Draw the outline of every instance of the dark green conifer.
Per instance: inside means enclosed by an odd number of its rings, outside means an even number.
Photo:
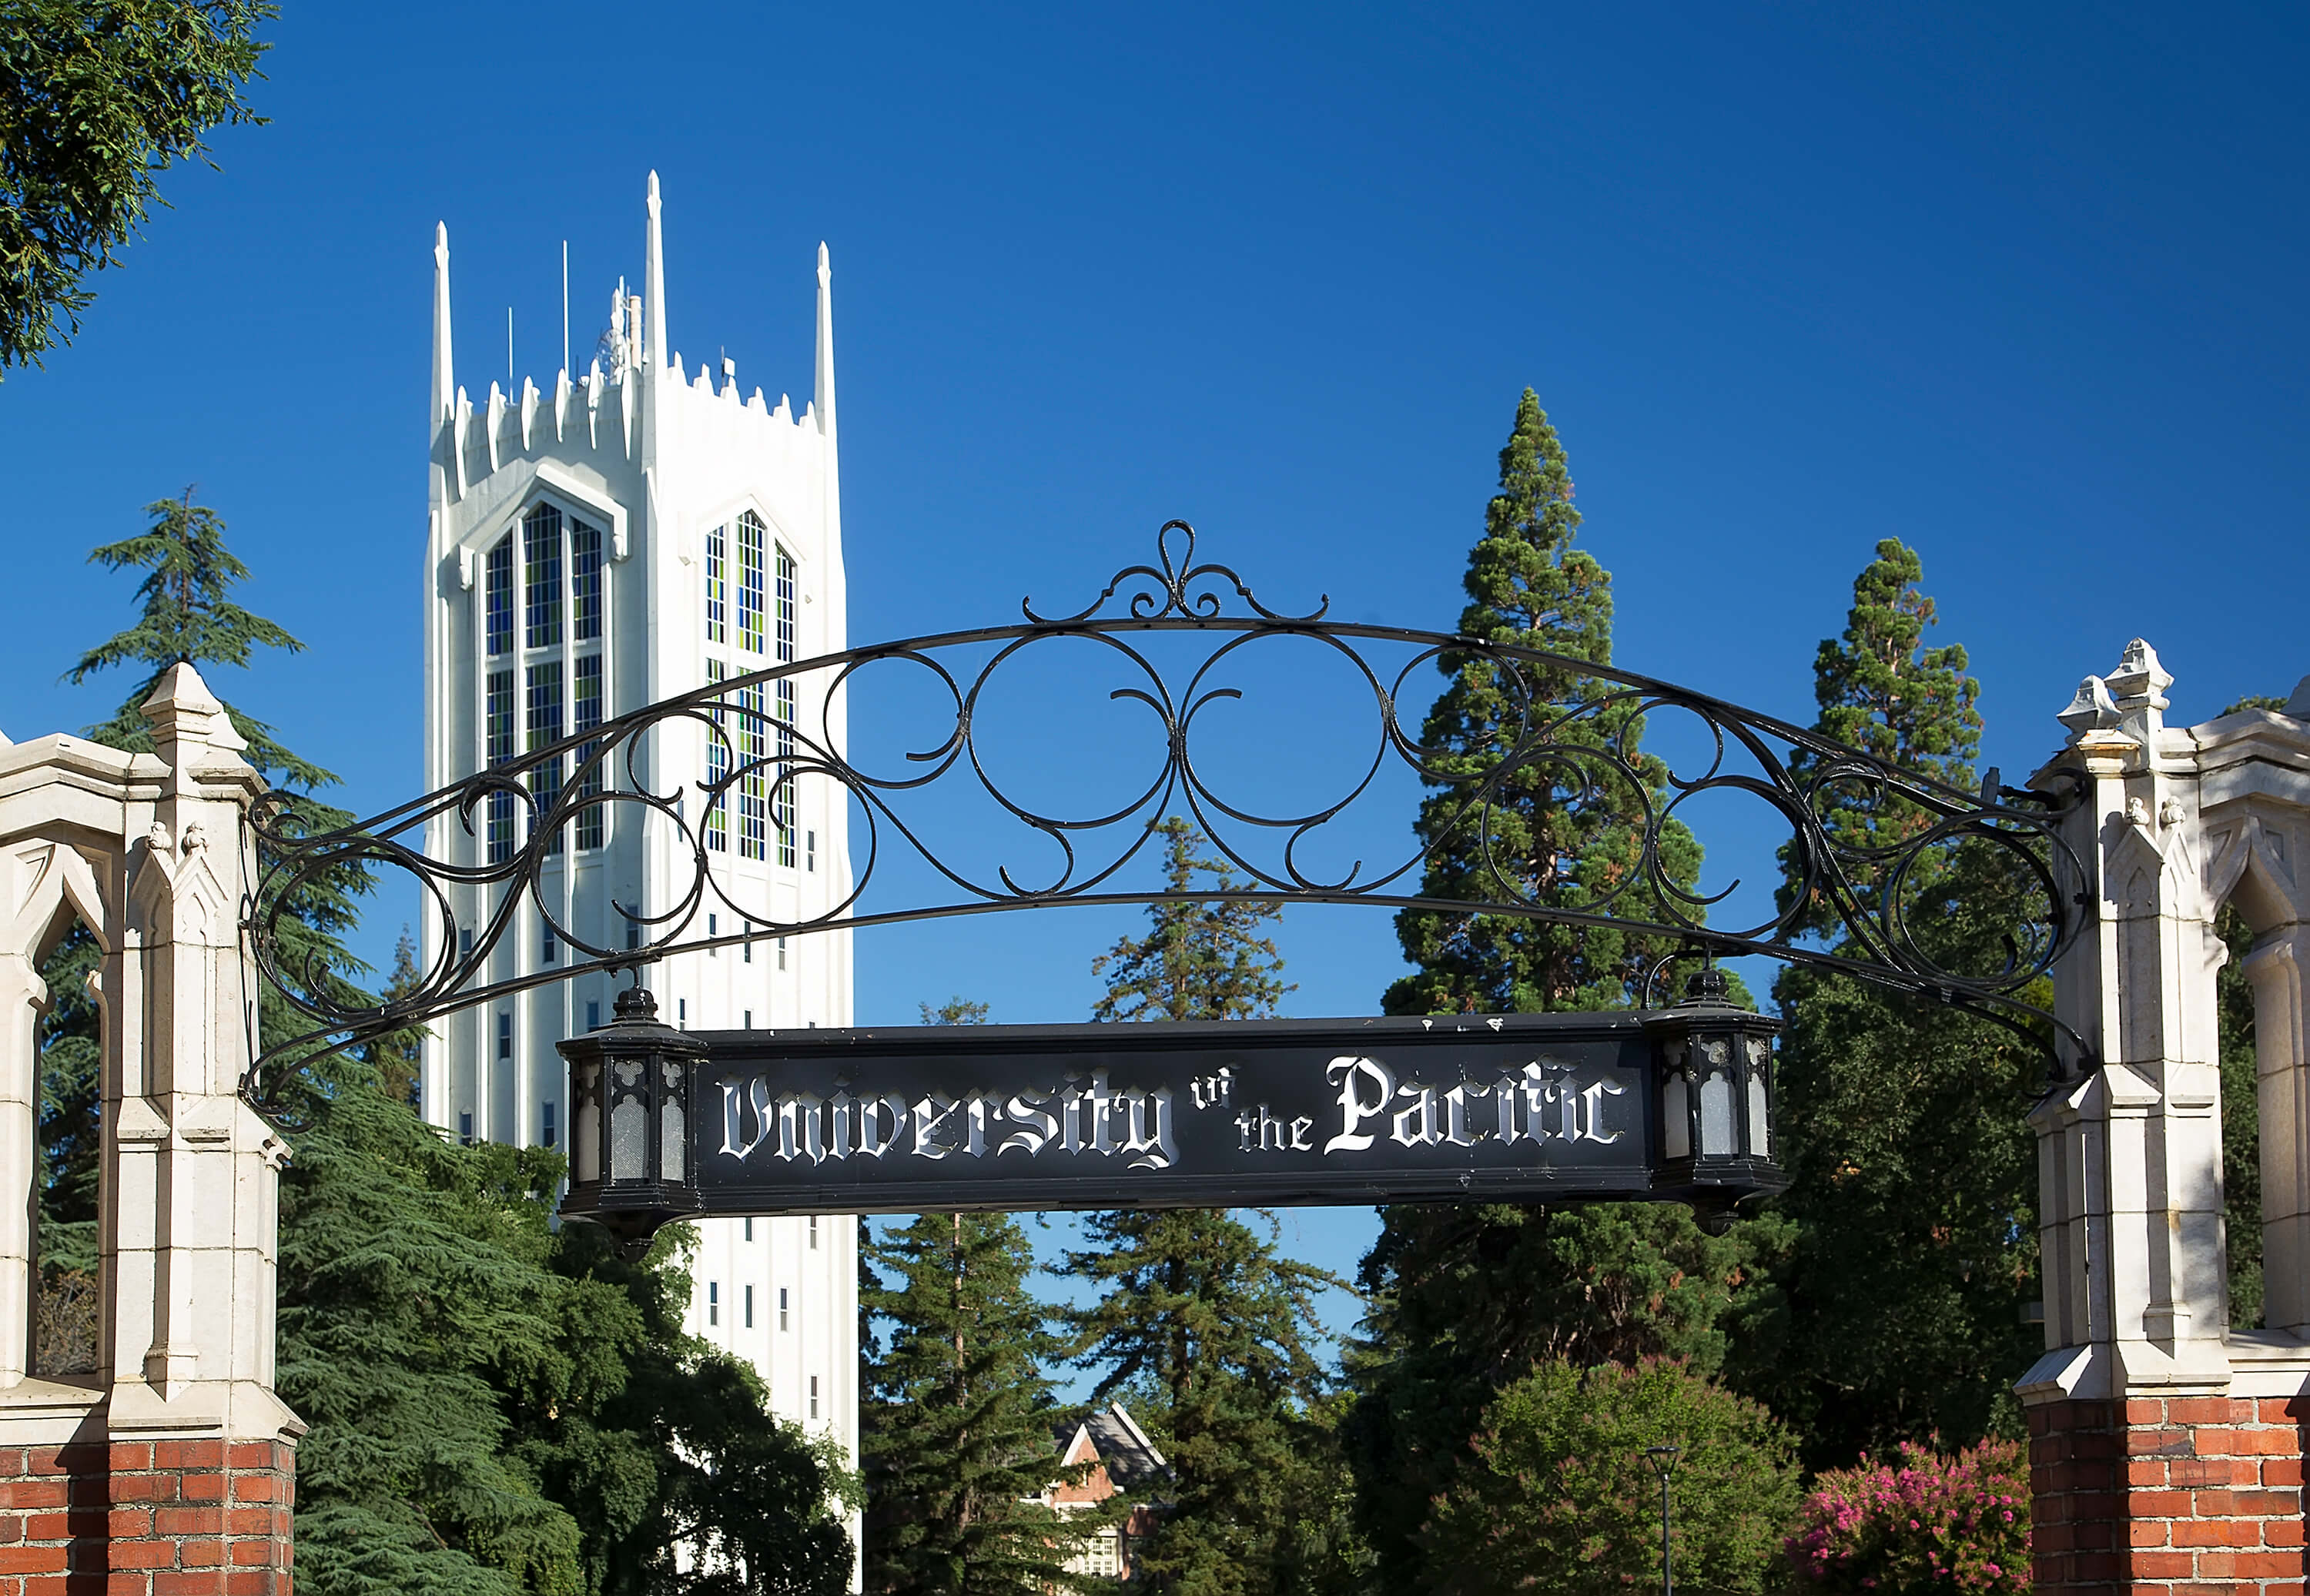
[[[863,1228],[861,1308],[871,1324],[861,1418],[867,1491],[866,1588],[879,1596],[1029,1596],[1070,1583],[1064,1566],[1089,1520],[1064,1521],[1039,1497],[1060,1475],[1055,1429],[1061,1416],[1042,1366],[1054,1349],[1044,1308],[1029,1291],[1032,1250],[1015,1219],[1001,1214],[925,1214],[879,1236]]]
[[[1309,1447],[1325,1437],[1311,1416],[1324,1387],[1315,1297],[1336,1281],[1322,1271],[1277,1256],[1272,1220],[1265,1235],[1225,1210],[1124,1209],[1085,1215],[1081,1246],[1067,1253],[1060,1271],[1095,1288],[1097,1301],[1067,1313],[1074,1362],[1101,1371],[1093,1402],[1121,1395],[1160,1445],[1172,1468],[1152,1540],[1133,1551],[1140,1577],[1154,1589],[1201,1596],[1249,1596],[1289,1588],[1310,1506],[1324,1495],[1311,1485]],[[1147,933],[1122,939],[1092,964],[1107,984],[1092,1012],[1107,1021],[1206,1020],[1268,1018],[1288,991],[1275,943],[1262,929],[1278,915],[1269,904],[1176,899],[1150,906]],[[1173,893],[1233,889],[1231,872],[1202,852],[1203,838],[1177,816],[1160,823],[1166,882]]]
[[[2042,1055],[2034,1042],[1950,1008],[1793,966],[1777,977],[1773,994],[1789,1025],[1777,1068],[1782,1162],[1793,1184],[1776,1209],[1793,1226],[1730,1375],[1797,1427],[1816,1468],[1931,1434],[1958,1445],[2019,1421],[2009,1387],[2040,1349],[2022,1309],[2036,1295],[2036,1141],[2019,1110],[2041,1079]],[[1856,579],[1847,629],[1819,649],[1816,731],[1905,769],[1967,789],[1983,725],[1962,646],[1924,645],[1934,614],[1915,552],[1888,539]],[[1900,918],[1921,950],[1954,969],[1995,967],[2025,906],[1998,850],[1972,844],[1921,857],[1900,891]],[[1865,851],[1896,847],[1932,823],[1925,809],[1858,782],[1819,788],[1815,805],[1872,910],[1889,884]],[[1850,949],[1847,933],[1816,895],[1804,917],[1835,948]],[[1785,854],[1785,905],[1804,888],[1794,854]]]
[[[1611,663],[1611,576],[1573,539],[1581,521],[1562,445],[1533,392],[1525,390],[1499,462],[1499,486],[1467,566],[1462,635],[1550,653],[1576,664],[1505,668],[1477,656],[1449,654],[1438,662],[1449,680],[1422,729],[1438,789],[1424,801],[1414,829],[1429,855],[1423,891],[1430,897],[1496,901],[1502,883],[1546,906],[1656,920],[1671,917],[1644,877],[1652,867],[1680,894],[1693,892],[1702,856],[1688,829],[1671,820],[1647,841],[1647,817],[1668,800],[1667,768],[1641,750],[1642,719],[1613,685],[1578,668]],[[1521,1204],[1391,1206],[1361,1279],[1374,1304],[1370,1341],[1352,1360],[1360,1395],[1344,1427],[1357,1470],[1359,1518],[1385,1574],[1410,1582],[1420,1558],[1414,1539],[1431,1497],[1468,1448],[1492,1393],[1566,1345],[1592,1345],[1599,1356],[1711,1351],[1739,1247],[1702,1235],[1687,1210],[1603,1205],[1550,1213]],[[1396,923],[1406,957],[1418,967],[1387,991],[1388,1012],[1601,1011],[1636,1003],[1648,968],[1675,944],[1611,928],[1575,928],[1499,915],[1405,910]],[[1489,819],[1480,819],[1472,778],[1494,776]],[[1545,740],[1550,758],[1522,759],[1526,740]],[[1656,1297],[1648,1287],[1667,1279],[1680,1285]]]

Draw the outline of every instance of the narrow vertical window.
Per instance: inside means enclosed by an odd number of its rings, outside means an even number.
[[[578,657],[573,666],[573,731],[581,733],[598,730],[604,716],[601,657],[598,654]],[[593,761],[601,746],[599,739],[591,739],[578,750],[580,795],[596,797],[603,789],[601,768]],[[579,811],[577,824],[578,846],[582,849],[604,846],[604,806],[597,802],[588,804]]]
[[[541,963],[551,964],[557,962],[559,941],[551,924],[548,923],[542,926]]]
[[[471,958],[473,950],[473,934],[471,928],[461,928],[458,940],[461,958]]]
[[[769,750],[762,683],[754,681],[739,689],[738,717],[740,774],[740,852],[742,857],[759,860],[767,859],[768,819],[766,765]]]
[[[792,681],[782,680],[777,683],[777,718],[776,722],[779,759],[774,798],[777,838],[777,863],[790,870],[795,863],[795,783],[791,774],[795,748],[795,692]]]
[[[820,1377],[814,1375],[809,1377],[809,1416],[812,1420],[820,1418]]]
[[[725,789],[728,776],[730,750],[727,740],[725,712],[723,700],[718,697],[712,701],[711,724],[708,729],[705,840],[708,849],[719,852],[727,850],[727,802]],[[708,684],[726,680],[726,667],[722,661],[710,659],[705,664]]]
[[[778,1329],[782,1331],[789,1330],[788,1292],[786,1288],[780,1288],[778,1293]]]
[[[743,1013],[742,1028],[751,1031],[753,1028],[752,1010],[745,1010]]]
[[[764,612],[766,605],[766,526],[758,516],[750,509],[741,515],[737,523],[738,562],[737,625],[740,647],[757,654],[764,652]]]
[[[602,634],[602,530],[574,519],[570,522],[572,639],[580,642],[598,639]]]
[[[551,505],[540,504],[523,517],[525,615],[525,644],[531,648],[556,646],[561,642],[562,606],[562,518],[559,510]]]
[[[805,832],[805,871],[814,872],[817,856],[815,830],[812,829]]]
[[[817,1215],[809,1217],[808,1225],[808,1244],[810,1250],[817,1250],[819,1246],[820,1221]]]
[[[589,1000],[586,1006],[586,1028],[589,1032],[600,1028],[600,1007],[598,1000]]]
[[[459,1141],[462,1145],[470,1146],[473,1144],[473,1116],[470,1111],[461,1111],[458,1116],[459,1125]]]
[[[485,760],[492,768],[508,761],[514,757],[513,672],[509,670],[491,672],[486,678],[485,707]],[[488,801],[486,839],[490,862],[501,863],[511,857],[514,845],[513,794],[493,791]]]
[[[560,662],[550,661],[527,666],[525,690],[527,748],[532,753],[560,741],[563,732],[563,686]],[[559,755],[533,768],[527,780],[536,799],[539,820],[543,822],[560,796],[563,775],[562,759]],[[548,853],[560,853],[564,839],[558,826],[547,844]]]
[[[705,563],[705,633],[708,643],[722,644],[728,642],[727,627],[728,593],[726,526],[716,526],[707,533]]]
[[[486,654],[492,658],[508,653],[512,647],[514,546],[509,533],[491,549],[486,556],[484,585]]]
[[[754,1239],[754,1219],[751,1215],[743,1219],[742,1240],[751,1244]]]
[[[787,967],[787,952],[786,937],[781,936],[777,939],[777,967],[782,971]]]
[[[718,1282],[708,1281],[708,1325],[719,1325],[719,1288]]]
[[[549,1097],[541,1104],[541,1143],[547,1149],[556,1148],[558,1142],[557,1104]]]
[[[500,1061],[511,1061],[513,1049],[513,1014],[508,1011],[500,1011],[497,1016],[497,1058]]]
[[[743,1287],[743,1326],[751,1329],[754,1325],[754,1287],[750,1283]]]
[[[686,1028],[687,1021],[687,998],[678,999],[678,1025]]]

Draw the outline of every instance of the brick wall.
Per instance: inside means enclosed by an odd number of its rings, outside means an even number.
[[[2306,1573],[2303,1507],[2304,1423],[2310,1398],[2175,1398],[2108,1402],[2060,1401],[2030,1409],[2034,1576],[2039,1592],[2125,1592],[2130,1596],[2180,1596],[2219,1590],[2229,1596],[2303,1596]]]
[[[178,1439],[0,1450],[0,1596],[291,1596],[291,1514],[293,1504],[294,1448],[280,1443]]]

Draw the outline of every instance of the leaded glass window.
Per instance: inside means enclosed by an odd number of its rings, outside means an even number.
[[[777,838],[778,864],[790,869],[795,864],[795,785],[791,773],[795,747],[795,690],[792,681],[782,680],[777,683],[777,726],[779,762],[774,801]]]
[[[573,731],[581,733],[597,730],[604,717],[601,655],[592,655],[579,657],[573,663]],[[577,823],[578,845],[581,849],[602,847],[604,841],[604,805],[591,802],[579,811]],[[589,798],[599,794],[603,789],[601,770],[587,764],[601,746],[598,740],[590,740],[581,747],[577,757],[585,773],[580,779],[580,794]]]
[[[563,679],[560,661],[535,664],[527,668],[525,689],[527,748],[532,753],[559,742],[564,734]],[[563,764],[560,756],[535,765],[527,777],[542,817],[558,799],[562,784]],[[549,853],[560,853],[564,839],[558,828],[548,842]]]
[[[525,614],[525,646],[533,648],[554,646],[561,641],[562,612],[562,518],[559,509],[549,504],[539,504],[523,516]]]
[[[737,624],[740,647],[758,654],[764,650],[765,569],[767,531],[765,525],[752,510],[743,511],[737,522],[738,533],[739,582]]]
[[[721,698],[714,699],[710,712],[714,728],[708,733],[706,846],[712,851],[727,851],[727,800],[720,784],[727,779],[729,750],[725,739],[725,714]],[[719,660],[707,661],[707,680],[711,684],[726,679],[726,666]]]
[[[775,560],[776,580],[776,657],[782,662],[792,662],[795,656],[796,630],[795,601],[795,575],[793,560],[781,545],[776,551]]]
[[[570,525],[572,639],[580,642],[596,640],[602,636],[602,529],[572,519]]]
[[[706,640],[710,643],[726,643],[728,593],[726,527],[717,525],[708,532],[706,541],[705,613]]]
[[[514,754],[513,674],[510,669],[489,672],[485,685],[485,759],[492,768],[509,761]],[[491,863],[500,863],[510,857],[514,840],[513,795],[505,792],[492,792],[488,800],[486,839]]]
[[[486,556],[484,585],[486,655],[492,657],[507,654],[512,647],[513,617],[513,540],[509,533],[491,549]]]
[[[742,857],[761,860],[768,856],[767,783],[765,767],[768,753],[762,684],[758,681],[739,688],[739,757],[742,762],[740,782],[740,852]]]

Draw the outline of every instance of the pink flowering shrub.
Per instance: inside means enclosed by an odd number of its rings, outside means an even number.
[[[1821,1475],[1801,1509],[1796,1531],[1784,1543],[1786,1563],[1800,1590],[1894,1596],[1954,1591],[2024,1596],[2030,1590],[2029,1494],[2026,1456],[2018,1442],[1989,1441],[1946,1458],[1925,1447],[1904,1444],[1897,1464],[1871,1463]]]

